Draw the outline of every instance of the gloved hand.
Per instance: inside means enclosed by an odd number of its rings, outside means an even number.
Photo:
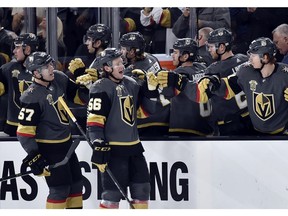
[[[87,68],[85,71],[85,73],[89,74],[92,78],[93,80],[91,81],[95,82],[97,79],[98,81],[99,75],[98,71],[94,68]]]
[[[131,71],[132,75],[132,77],[142,80],[146,79],[145,78],[146,72],[140,69],[135,69]]]
[[[207,103],[209,99],[208,95],[209,93],[210,96],[211,94],[211,93],[208,87],[210,82],[211,81],[207,78],[203,78],[198,81],[198,85],[199,97],[198,102],[201,103]],[[206,93],[208,92],[208,94]]]
[[[288,89],[287,87],[284,91],[284,97],[287,102],[288,102]]]
[[[153,73],[155,72],[149,72],[146,74],[147,80],[148,89],[151,91],[156,90],[156,89],[158,85],[158,81],[157,76]]]
[[[78,76],[76,80],[76,84],[82,85],[86,87],[88,89],[90,89],[94,81],[98,80],[97,79],[89,74],[85,74],[81,76]]]
[[[93,146],[93,153],[91,159],[92,164],[96,165],[100,172],[104,173],[108,162],[110,158],[110,152],[111,148],[108,143],[101,139],[96,139],[92,142]]]
[[[173,87],[180,91],[182,91],[185,87],[186,84],[188,80],[187,78],[182,76],[182,75],[175,72],[165,71],[159,71],[157,75],[158,81],[160,85],[160,87],[164,88],[167,87]]]
[[[81,58],[76,58],[72,60],[71,60],[69,64],[68,69],[72,74],[74,74],[75,77],[77,77],[84,74],[85,70],[85,64],[83,62]]]
[[[48,164],[46,160],[40,153],[36,152],[32,152],[26,156],[23,160],[23,163],[30,167],[31,170],[34,175],[41,176],[49,176],[52,174],[44,167],[48,166]]]

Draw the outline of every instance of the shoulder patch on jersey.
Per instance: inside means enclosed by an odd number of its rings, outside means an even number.
[[[285,65],[282,69],[283,71],[287,73],[288,71],[288,67],[286,66]]]

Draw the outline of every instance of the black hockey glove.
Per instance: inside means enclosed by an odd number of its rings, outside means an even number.
[[[93,146],[93,153],[91,159],[92,164],[96,165],[100,172],[104,173],[108,162],[110,158],[110,152],[111,148],[108,143],[101,139],[96,139],[92,142]]]
[[[23,163],[30,167],[31,170],[34,175],[41,176],[49,176],[52,174],[44,167],[48,166],[48,164],[46,160],[40,153],[36,152],[32,152],[26,156],[23,160]]]
[[[173,87],[180,91],[184,90],[185,87],[188,80],[188,79],[180,74],[176,73],[177,72],[163,71],[159,71],[157,75],[158,82],[162,88],[169,87]]]

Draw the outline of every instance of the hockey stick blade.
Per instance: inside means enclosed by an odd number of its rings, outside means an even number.
[[[65,165],[67,163],[74,152],[75,150],[78,146],[80,142],[80,139],[75,139],[72,144],[66,155],[63,160],[52,165],[49,165],[47,168],[48,171],[52,169],[57,168],[57,167]],[[15,174],[10,176],[4,177],[0,179],[0,182],[7,181],[18,177],[22,177],[33,173],[32,172],[30,169],[29,171],[22,173]]]

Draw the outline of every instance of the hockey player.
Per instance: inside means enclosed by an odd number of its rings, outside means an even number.
[[[121,50],[123,54],[122,56],[126,67],[124,71],[125,75],[134,77],[136,80],[144,77],[146,72],[152,72],[155,74],[161,70],[160,64],[157,58],[151,54],[144,51],[146,46],[144,38],[141,33],[137,32],[131,32],[126,34],[125,34],[120,38],[120,42]],[[167,135],[169,126],[169,101],[164,97],[164,93],[168,97],[169,93],[161,91],[161,100],[162,101],[158,100],[156,111],[148,117],[144,115],[138,115],[137,122],[138,127],[140,136],[146,136],[150,137],[152,136]]]
[[[154,111],[155,103],[152,99],[159,96],[156,86],[158,85],[156,77],[153,72],[149,73],[147,80],[143,80],[142,85],[140,85],[132,78],[124,75],[124,67],[120,51],[114,48],[106,48],[97,59],[99,64],[103,69],[103,78],[95,82],[90,89],[90,98],[88,106],[88,115],[87,124],[89,137],[95,148],[91,160],[94,165],[96,165],[101,173],[101,179],[103,190],[100,208],[119,208],[119,203],[122,196],[110,177],[105,171],[107,164],[121,186],[125,191],[129,187],[134,208],[148,208],[148,203],[150,191],[149,173],[146,161],[143,154],[144,149],[139,138],[136,121],[136,110],[139,103],[142,108],[147,108],[144,113],[150,113]]]
[[[213,92],[214,93],[228,100],[234,98],[239,92],[243,91],[246,95],[250,116],[255,129],[263,135],[288,135],[287,131],[288,115],[287,111],[288,107],[288,65],[283,63],[276,62],[276,47],[269,38],[261,37],[252,41],[249,47],[248,53],[249,57],[249,62],[245,63],[238,68],[237,73],[231,76],[221,78],[220,83],[215,79],[206,78],[201,81],[202,89],[202,93],[207,95],[208,86],[215,91]]]
[[[215,131],[213,135],[251,135],[254,130],[249,116],[246,99],[244,93],[240,92],[233,99],[229,101],[215,95],[211,97],[212,111],[211,117],[212,125]],[[212,31],[209,36],[207,47],[213,59],[218,60],[213,63],[203,71],[203,75],[215,75],[220,77],[220,78],[229,76],[234,74],[237,68],[240,65],[248,60],[248,56],[241,54],[234,54],[231,49],[232,41],[232,36],[231,32],[224,28],[220,28]],[[184,90],[187,96],[194,101],[203,102],[197,93],[197,84],[187,84],[185,90]]]
[[[8,94],[7,118],[6,123],[4,127],[4,132],[11,136],[16,136],[16,132],[18,124],[18,115],[20,106],[19,101],[20,94],[32,83],[32,75],[26,71],[26,69],[23,63],[30,54],[38,49],[38,41],[36,36],[32,33],[24,33],[17,37],[14,41],[14,45],[15,47],[13,51],[15,58],[15,62],[14,60],[10,62],[3,65],[0,69],[0,97],[4,94]]]
[[[170,99],[171,104],[170,109],[169,132],[170,135],[187,136],[203,136],[212,134],[212,129],[208,123],[209,118],[211,113],[211,106],[209,101],[206,103],[199,103],[189,100],[184,93],[180,92],[179,94],[174,97]],[[197,73],[201,70],[203,70],[207,67],[203,64],[196,62],[195,61],[197,54],[198,47],[196,42],[190,38],[183,38],[176,41],[173,46],[174,51],[172,55],[173,63],[177,68],[173,71],[184,76],[191,80],[198,81]]]
[[[71,133],[68,116],[58,100],[59,97],[63,97],[73,101],[77,96],[78,86],[62,72],[54,70],[53,60],[52,57],[44,52],[34,52],[26,59],[25,64],[28,71],[32,74],[34,81],[24,93],[20,96],[21,105],[19,115],[19,125],[17,131],[17,137],[25,151],[29,154],[23,161],[24,165],[29,166],[34,175],[45,176],[46,182],[49,188],[49,192],[46,204],[46,208],[51,209],[78,208],[82,208],[82,191],[83,187],[81,170],[77,156],[74,152],[67,164],[58,167],[49,171],[44,168],[49,164],[54,164],[64,159],[69,149],[72,142]]]
[[[81,79],[83,80],[87,79],[89,81],[92,77],[93,82],[97,80],[99,75],[99,66],[96,65],[95,62],[96,57],[98,56],[100,52],[107,48],[111,41],[112,37],[112,33],[110,27],[104,24],[97,24],[90,26],[86,33],[84,37],[84,41],[89,53],[94,55],[94,59],[92,62],[83,60],[80,58],[76,58],[70,61],[67,73],[69,77],[75,79],[75,77],[82,76]],[[85,105],[81,106],[69,103],[69,106],[72,107],[72,111],[77,119],[82,128],[86,129],[87,112],[87,108],[88,98],[89,98],[88,94],[80,95],[80,97],[84,100],[80,101]],[[76,127],[74,133],[78,133],[78,129]],[[86,64],[90,63],[90,66]]]

